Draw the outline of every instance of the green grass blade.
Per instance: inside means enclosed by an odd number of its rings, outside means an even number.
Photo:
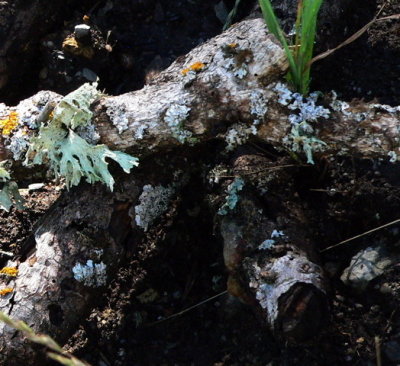
[[[309,62],[312,58],[315,39],[318,13],[320,9],[323,0],[303,0],[303,6],[301,16],[300,45],[298,52],[298,56],[295,61],[299,69],[301,83],[299,86],[299,91],[303,94],[307,94],[310,80],[310,71]]]
[[[269,0],[259,0],[260,6],[262,10],[263,16],[266,23],[269,31],[274,35],[283,46],[289,63],[290,71],[290,78],[294,80],[298,80],[299,76],[295,61],[293,57],[292,53],[285,38],[284,34],[278,22],[278,20],[274,12],[271,4]]]
[[[233,8],[229,13],[226,20],[224,25],[223,27],[223,31],[227,30],[231,25],[237,13],[238,8],[241,1],[242,0],[236,0]]]
[[[263,13],[264,19],[270,32],[275,35],[284,48],[289,63],[290,69],[287,79],[295,86],[297,91],[304,95],[308,94],[310,78],[310,62],[312,58],[316,32],[317,18],[323,0],[298,0],[297,15],[295,27],[296,32],[295,43],[292,50],[290,49],[278,21],[271,4],[270,0],[259,0],[260,5]]]

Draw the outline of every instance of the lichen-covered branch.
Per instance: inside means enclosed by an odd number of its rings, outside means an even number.
[[[68,109],[62,110],[61,96],[51,92],[41,92],[13,107],[0,104],[1,156],[8,161],[1,164],[0,177],[3,183],[19,178],[15,168],[21,169],[22,161],[33,161],[35,157],[52,168],[64,159],[66,169],[55,169],[59,173],[65,170],[75,178],[75,184],[84,176],[88,182],[102,181],[112,187],[112,178],[100,172],[92,155],[82,155],[72,148],[94,151],[101,143],[111,151],[123,151],[142,160],[139,170],[117,182],[114,195],[101,187],[91,188],[82,186],[68,194],[55,206],[29,240],[20,258],[7,266],[18,267],[18,277],[7,278],[7,288],[0,298],[0,310],[33,326],[35,331],[48,332],[60,340],[65,339],[87,310],[90,299],[99,295],[120,261],[127,233],[134,233],[132,242],[149,240],[148,234],[171,207],[190,171],[185,154],[196,154],[196,149],[188,148],[218,139],[225,141],[226,152],[235,151],[235,159],[229,168],[233,176],[223,193],[221,205],[215,208],[215,222],[223,238],[225,263],[230,272],[229,291],[254,306],[262,319],[274,329],[277,335],[296,340],[304,338],[320,328],[326,313],[326,288],[307,221],[303,206],[291,184],[291,174],[271,173],[269,168],[277,164],[249,150],[245,143],[251,139],[260,140],[280,151],[280,164],[294,164],[284,160],[287,151],[310,163],[320,159],[338,155],[387,159],[395,163],[399,154],[399,108],[361,102],[343,103],[335,97],[313,94],[306,98],[292,92],[280,81],[286,69],[284,53],[272,36],[268,34],[262,19],[243,21],[180,58],[142,90],[114,97],[101,95],[91,104],[80,103],[74,111],[75,98]],[[12,331],[0,325],[0,361],[9,364],[30,358],[32,350]],[[198,164],[204,158],[200,155],[190,158]],[[253,167],[269,169],[255,173]],[[215,177],[222,176],[214,166]],[[79,175],[85,169],[92,173]]]
[[[26,242],[20,256],[6,264],[4,275],[0,272],[1,278],[0,311],[15,319],[21,320],[30,325],[35,332],[51,334],[57,341],[65,342],[85,315],[90,311],[94,299],[101,298],[104,290],[111,281],[127,249],[135,250],[144,242],[153,240],[153,245],[163,239],[158,225],[164,225],[163,216],[169,212],[173,217],[174,202],[187,182],[191,169],[187,160],[171,158],[170,162],[175,169],[171,170],[169,166],[157,167],[158,177],[151,178],[148,170],[144,167],[134,177],[127,175],[118,182],[115,192],[111,193],[104,186],[98,185],[94,187],[87,185],[65,193],[44,217],[41,224]],[[0,364],[9,366],[22,364],[31,365],[38,364],[38,355],[33,349],[31,344],[13,329],[0,322]],[[154,162],[149,163],[147,169],[154,169]]]
[[[228,291],[233,295],[252,305],[263,321],[274,331],[275,335],[289,341],[299,342],[311,338],[317,334],[327,320],[327,284],[316,253],[317,243],[313,242],[309,224],[302,201],[296,197],[296,187],[290,184],[291,175],[286,169],[270,170],[277,164],[244,147],[232,164],[231,169],[234,176],[244,176],[243,188],[236,200],[235,209],[224,215],[219,225],[224,244],[224,260],[230,275],[228,282]]]

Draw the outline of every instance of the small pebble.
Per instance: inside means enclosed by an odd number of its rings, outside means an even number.
[[[78,24],[80,25],[76,25],[74,29],[75,36],[77,39],[81,39],[88,36],[90,33],[91,26],[84,24]]]

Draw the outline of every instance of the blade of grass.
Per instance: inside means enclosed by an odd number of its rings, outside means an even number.
[[[299,30],[300,36],[300,45],[298,53],[297,65],[300,73],[299,88],[300,93],[307,94],[310,80],[310,68],[308,64],[312,57],[315,39],[317,22],[317,17],[323,0],[307,0],[302,3],[301,20],[301,30]]]
[[[36,334],[32,328],[22,321],[18,321],[14,320],[4,313],[0,311],[0,320],[9,326],[19,331],[30,341],[44,346],[53,351],[54,352],[48,352],[49,357],[50,357],[61,363],[65,365],[72,366],[91,366],[86,363],[81,361],[64,351],[50,336],[43,334]]]
[[[229,13],[226,19],[225,23],[223,27],[223,31],[227,30],[231,25],[237,13],[238,8],[241,1],[242,0],[236,0],[233,8]]]
[[[291,51],[285,38],[282,30],[279,24],[276,16],[274,12],[271,4],[269,0],[259,0],[265,22],[266,22],[268,29],[278,40],[283,46],[289,63],[290,71],[294,80],[298,79],[296,64]]]

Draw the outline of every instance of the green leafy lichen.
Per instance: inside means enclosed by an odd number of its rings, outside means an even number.
[[[30,165],[41,164],[48,162],[57,177],[65,177],[67,188],[79,184],[83,177],[88,183],[101,182],[106,184],[112,191],[114,180],[108,169],[106,158],[114,159],[128,174],[131,168],[138,165],[138,159],[122,152],[112,151],[105,145],[92,145],[87,142],[74,131],[77,127],[88,126],[91,120],[92,114],[89,108],[91,104],[99,94],[96,88],[96,84],[87,83],[82,86],[62,99],[55,109],[53,117],[49,123],[41,125],[38,136],[31,139],[31,143],[26,155],[25,164]]]
[[[225,198],[225,202],[220,208],[217,213],[220,215],[226,215],[235,208],[240,198],[238,193],[242,190],[245,184],[244,180],[240,177],[236,177],[232,183],[228,186],[226,192],[227,194]]]
[[[8,212],[13,204],[13,200],[14,201],[18,209],[23,209],[23,205],[24,201],[20,195],[18,189],[18,185],[14,181],[10,181],[11,177],[9,172],[4,168],[5,161],[0,162],[0,163],[0,184],[2,184],[2,188],[0,190],[0,208],[5,210]]]
[[[13,204],[13,200],[14,202],[16,207],[20,210],[24,208],[24,200],[19,193],[18,186],[16,182],[12,181],[5,183],[3,187],[0,191],[0,208],[3,209],[8,212]]]

